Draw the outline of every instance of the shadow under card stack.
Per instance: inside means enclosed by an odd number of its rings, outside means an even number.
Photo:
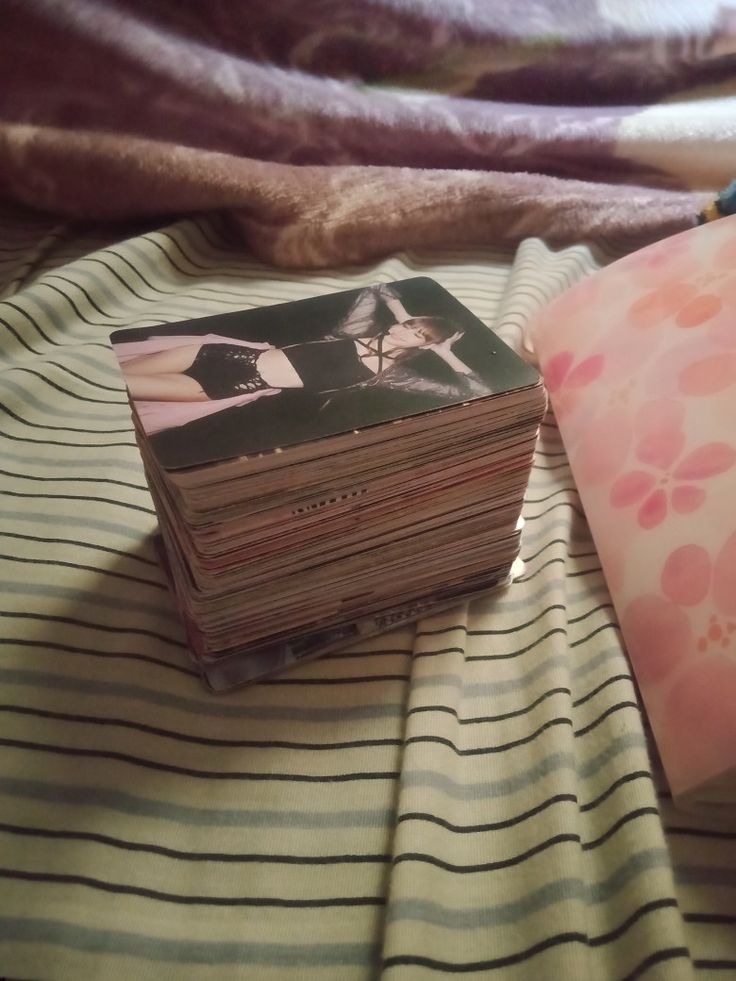
[[[424,277],[164,326],[114,332],[111,339],[128,387],[137,439],[161,528],[161,554],[186,630],[191,651],[211,689],[223,690],[482,593],[508,581],[519,547],[519,516],[546,397],[539,375],[440,285]]]

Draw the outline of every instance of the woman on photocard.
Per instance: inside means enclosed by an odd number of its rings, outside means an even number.
[[[383,285],[362,290],[344,318],[327,338],[280,347],[213,334],[152,337],[140,342],[125,342],[114,346],[132,399],[145,430],[150,435],[265,396],[275,395],[288,388],[328,394],[356,387],[381,386],[438,395],[450,401],[491,392],[452,351],[452,345],[463,333],[446,318],[409,315],[395,290]],[[451,370],[448,378],[441,382],[412,370],[412,356],[421,351],[433,351]],[[378,327],[379,306],[384,304],[394,322],[385,329]]]

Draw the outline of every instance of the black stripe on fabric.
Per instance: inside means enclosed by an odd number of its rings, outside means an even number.
[[[589,945],[594,948],[602,946],[619,939],[626,933],[628,929],[646,915],[664,909],[678,909],[677,899],[673,897],[664,897],[644,904],[637,909],[615,928],[603,934],[589,938]]]
[[[588,701],[611,684],[622,680],[632,682],[632,677],[627,674],[618,674],[610,677],[585,695],[572,701],[573,707],[578,707]]]
[[[126,265],[152,291],[158,295],[152,298],[143,296],[135,291],[112,267],[97,257],[85,256],[84,261],[95,262],[104,266],[130,292],[139,299],[149,303],[162,297],[174,298],[179,301],[201,299],[192,292],[183,293],[179,289],[168,290],[149,281],[143,274],[138,266],[112,248],[108,248],[99,251],[98,255],[106,254],[113,255]],[[215,297],[231,297],[243,303],[247,302],[253,294],[249,291],[247,295],[243,292],[198,284],[192,288],[199,293],[210,294]],[[149,275],[156,272],[156,264],[152,261],[144,264]],[[216,275],[228,275],[218,264],[209,271]],[[242,274],[236,278],[242,279]],[[140,262],[140,256],[136,259]]]
[[[10,332],[25,350],[36,355],[43,355],[44,351],[38,351],[30,346],[26,340],[6,321],[0,318],[0,325]],[[1,302],[8,302],[6,300]]]
[[[123,391],[121,385],[115,386],[109,386],[97,381],[93,380],[78,373],[67,366],[50,359],[44,359],[40,362],[46,365],[51,365],[63,372],[72,376],[78,380],[93,387],[118,394]],[[30,370],[19,366],[12,366],[12,370],[25,371]]]
[[[109,321],[115,318],[116,314],[107,312],[100,307],[93,299],[85,287],[78,281],[71,280],[57,272],[48,272],[44,278],[44,285],[49,285],[48,281],[52,279],[59,280],[67,285],[77,289],[83,294],[90,306]]]
[[[574,571],[566,573],[567,578],[577,578],[583,576],[591,575],[595,573],[600,573],[603,571],[601,566],[599,564],[598,566],[594,566],[584,570]]]
[[[67,302],[74,312],[80,321],[91,327],[109,329],[111,325],[109,321],[105,322],[98,322],[88,319],[81,311],[75,302],[68,293],[55,286],[45,279],[35,284],[36,287],[44,287],[54,292]],[[70,333],[68,336],[72,337],[76,340],[84,340]]]
[[[526,563],[530,563],[549,548],[555,545],[560,545],[564,546],[566,551],[569,543],[566,539],[560,538],[555,538],[548,541],[543,545],[534,553],[528,556],[522,556],[522,560]],[[571,559],[588,558],[598,555],[595,549],[589,552],[579,553],[565,553]]]
[[[448,714],[454,717],[460,725],[468,725],[502,721],[520,716],[528,713],[545,700],[555,694],[565,694],[569,696],[571,692],[569,688],[563,687],[557,687],[547,691],[525,707],[496,715],[465,718],[461,718],[456,709],[442,705],[430,705],[413,707],[407,711],[407,715],[429,712],[438,712]]]
[[[48,483],[71,482],[78,483],[82,482],[89,483],[97,483],[110,484],[148,493],[148,487],[144,484],[138,484],[111,478],[103,478],[80,476],[55,477],[34,475],[17,473],[0,469],[0,475],[15,478],[32,481]]]
[[[111,633],[125,634],[130,633],[146,636],[182,649],[187,649],[185,644],[158,632],[143,628],[124,626],[99,624],[71,617],[33,613],[32,612],[8,611],[0,610],[0,617],[12,619],[26,619],[51,623],[58,623]]]
[[[56,755],[77,758],[111,760],[161,772],[167,772],[207,780],[228,780],[256,782],[315,783],[331,784],[364,781],[376,781],[396,780],[401,774],[397,771],[360,771],[322,775],[245,771],[230,771],[202,770],[165,763],[116,751],[78,748],[30,741],[0,738],[0,746],[34,752],[44,752]]]
[[[29,374],[43,382],[58,392],[74,399],[74,400],[103,405],[128,405],[127,398],[113,400],[92,398],[67,389],[53,381],[41,372],[29,368],[12,366],[14,371]],[[121,394],[121,390],[117,389],[118,394]]]
[[[420,744],[431,744],[442,745],[452,750],[455,755],[462,757],[488,755],[507,751],[532,742],[549,729],[556,726],[563,725],[572,727],[572,719],[560,717],[545,722],[529,735],[498,745],[467,748],[463,749],[456,746],[451,740],[444,737],[433,735],[411,736],[405,740],[405,745]]]
[[[417,631],[415,637],[430,636],[455,630],[461,630],[468,636],[494,636],[515,633],[535,624],[549,613],[555,611],[566,611],[565,604],[553,604],[546,607],[530,620],[509,628],[481,629],[469,629],[464,624],[460,624],[447,627]],[[613,603],[602,603],[593,607],[582,614],[568,619],[567,624],[577,623],[602,610],[613,610]]]
[[[522,655],[536,648],[550,637],[558,634],[567,635],[567,630],[563,627],[553,627],[543,634],[537,637],[529,644],[513,651],[501,654],[475,655],[468,655],[463,659],[467,662],[482,662],[512,659]]]
[[[526,583],[531,581],[548,567],[554,564],[565,564],[567,561],[567,556],[552,557],[546,561],[540,566],[528,575],[521,576],[514,579],[514,583]],[[522,561],[526,563],[526,559]]]
[[[552,604],[541,611],[531,619],[522,623],[509,628],[466,629],[467,636],[493,636],[514,633],[526,628],[534,625],[548,613],[556,610],[563,611],[567,608],[562,604]]]
[[[506,859],[490,862],[461,865],[451,863],[430,854],[413,852],[400,853],[393,858],[392,864],[396,865],[408,862],[415,862],[432,866],[454,874],[471,874],[494,871],[515,866],[524,862],[558,844],[565,843],[580,843],[580,835],[567,833],[553,836],[519,854]]]
[[[154,508],[123,501],[88,495],[56,494],[12,491],[8,489],[2,489],[0,495],[22,499],[61,500],[67,500],[77,502],[99,503],[136,511],[153,516],[157,513]]]
[[[51,339],[40,327],[33,317],[25,310],[9,299],[4,299],[2,302],[13,309],[27,320],[31,325],[44,340],[53,347],[65,346]],[[37,354],[42,352],[33,352]]]
[[[633,971],[623,977],[620,981],[635,981],[642,976],[652,967],[667,961],[683,958],[690,960],[690,950],[686,947],[670,947],[656,951],[643,960]]]
[[[209,247],[216,251],[221,252],[227,256],[232,256],[241,261],[245,258],[246,254],[245,250],[242,245],[238,246],[235,245],[225,237],[227,233],[226,229],[222,228],[214,227],[210,217],[207,222],[199,220],[196,216],[189,219],[188,224],[195,229],[201,236]],[[210,236],[210,232],[219,237],[214,239]]]
[[[271,864],[319,866],[346,864],[390,864],[391,856],[387,854],[345,854],[312,856],[287,854],[201,852],[185,851],[158,845],[127,840],[97,833],[49,829],[0,823],[0,832],[26,837],[54,840],[77,841],[87,841],[101,844],[127,851],[154,854],[178,860],[197,862],[204,861],[226,863]]]
[[[580,932],[568,932],[547,938],[521,951],[501,957],[479,961],[458,963],[417,955],[394,955],[384,959],[382,963],[382,970],[388,970],[395,967],[417,966],[449,974],[496,970],[521,963],[547,950],[563,944],[572,943],[587,944],[587,936]]]
[[[171,242],[179,251],[183,259],[200,272],[211,274],[216,271],[218,275],[223,275],[235,278],[240,278],[240,274],[236,272],[231,273],[218,267],[217,263],[204,265],[193,260],[182,247],[177,239],[163,230],[156,233]],[[198,275],[183,269],[176,263],[168,251],[150,235],[143,235],[141,238],[158,248],[168,260],[174,269],[189,278],[200,279]]]
[[[466,661],[506,661],[532,651],[546,640],[552,637],[556,634],[567,634],[565,627],[551,627],[546,633],[542,634],[524,647],[520,647],[513,651],[509,651],[505,654],[469,654],[463,659]]]
[[[612,784],[601,794],[586,804],[580,804],[580,812],[586,812],[594,809],[605,800],[620,787],[630,782],[643,778],[652,781],[653,779],[652,774],[647,771],[639,770],[624,775],[619,778]]]
[[[582,620],[587,618],[593,614],[602,610],[608,610],[613,611],[614,607],[610,601],[605,603],[597,604],[596,606],[577,616],[569,618],[568,623],[571,624],[580,622]]]
[[[312,908],[373,906],[382,906],[386,903],[384,897],[360,896],[334,897],[313,899],[287,899],[275,897],[215,897],[177,894],[119,883],[115,883],[86,876],[79,875],[30,872],[16,869],[0,868],[0,877],[13,880],[51,884],[62,884],[81,885],[109,893],[125,895],[134,895],[163,902],[186,905],[230,906],[243,907]]]
[[[99,255],[105,254],[114,256],[127,266],[147,287],[157,295],[153,298],[144,296],[135,291],[114,269],[102,260],[96,257],[85,257],[85,261],[96,262],[104,266],[109,271],[137,298],[149,303],[162,297],[174,298],[180,302],[199,298],[190,293],[182,294],[181,290],[170,290],[164,289],[159,285],[155,285],[144,276],[139,267],[113,248],[100,250]],[[246,296],[242,293],[220,288],[198,285],[192,288],[200,292],[218,297],[229,296],[246,303]],[[156,272],[156,264],[152,261],[145,264],[145,269],[149,274]],[[223,275],[222,270],[216,267],[211,271],[217,275]],[[140,257],[136,258],[140,261]]]
[[[560,469],[567,468],[569,469],[570,465],[568,461],[550,466],[543,466],[540,464],[535,464],[532,466],[532,470],[537,470],[547,472],[555,471]]]
[[[598,717],[588,724],[573,732],[576,737],[582,736],[590,732],[600,724],[608,717],[614,713],[626,708],[633,708],[637,710],[637,714],[640,714],[639,706],[636,702],[630,701],[621,701],[610,706]]]
[[[630,811],[623,815],[605,832],[598,837],[587,842],[583,842],[581,847],[585,851],[591,850],[596,848],[611,838],[620,828],[642,816],[654,816],[659,817],[659,812],[657,808],[653,806],[647,806]]]
[[[573,720],[566,717],[556,717],[545,722],[534,731],[526,736],[498,745],[462,749],[458,747],[449,738],[433,735],[411,736],[405,740],[405,745],[418,744],[434,744],[443,745],[451,749],[459,757],[471,756],[488,755],[507,751],[532,742],[550,728],[561,725],[573,727]],[[636,703],[624,701],[609,707],[597,718],[589,724],[579,729],[573,729],[573,736],[582,737],[595,728],[610,715],[625,708],[639,708]]]
[[[0,554],[0,561],[16,562],[23,564],[28,564],[88,571],[116,578],[168,592],[168,586],[161,582],[153,581],[104,568],[54,559],[41,559]]]
[[[146,297],[139,293],[110,265],[103,260],[96,256],[85,256],[83,261],[101,265],[113,276],[117,279],[120,284],[134,296],[138,299],[148,303],[159,298],[157,297]],[[132,269],[140,279],[155,292],[167,295],[167,291],[158,290],[146,281],[142,274],[124,257],[116,252],[112,249],[108,249],[100,250],[99,254],[110,254],[114,255]],[[175,290],[171,295],[178,295]]]
[[[390,738],[358,739],[350,741],[315,743],[284,740],[228,739],[198,736],[120,718],[92,716],[74,713],[65,713],[25,706],[7,705],[0,704],[0,712],[50,719],[81,724],[124,728],[184,743],[222,748],[284,749],[312,752],[317,751],[343,751],[349,749],[385,746],[398,747],[402,746],[402,740]],[[186,671],[190,674],[198,674],[193,671]]]
[[[602,632],[611,629],[617,632],[621,632],[619,626],[616,622],[611,621],[600,625],[584,637],[570,642],[569,647],[577,647],[583,645],[593,637]]]
[[[106,660],[138,661],[171,670],[189,677],[200,677],[199,671],[149,655],[124,651],[124,652],[93,649],[45,640],[35,640],[22,638],[2,637],[0,641],[0,645],[4,645],[46,650],[54,650]]]
[[[109,546],[105,546],[84,541],[61,538],[38,537],[14,532],[1,531],[0,536],[24,540],[54,544],[65,544],[80,548],[88,548],[140,562],[153,567],[158,567],[158,563],[154,560],[138,554]]]
[[[528,498],[524,500],[526,505],[543,503],[551,499],[561,493],[573,493],[578,497],[578,489],[573,484],[572,486],[559,488],[553,491],[545,497],[537,498]]]
[[[454,834],[474,834],[504,830],[524,822],[559,803],[579,803],[575,794],[558,794],[546,800],[533,808],[505,820],[481,824],[465,825],[457,825],[428,812],[408,812],[397,817],[397,824],[408,821],[421,821],[434,824]],[[605,832],[597,838],[586,842],[581,841],[580,836],[575,834],[558,836],[548,839],[524,855],[534,854],[560,841],[572,841],[580,843],[582,851],[593,850],[610,839],[622,827],[631,821],[647,815],[658,816],[659,812],[655,807],[642,807],[624,814]],[[509,864],[516,863],[509,860]]]
[[[106,435],[117,433],[127,433],[131,432],[131,427],[105,430],[92,430],[94,429],[68,426],[57,426],[29,421],[20,416],[3,403],[0,403],[0,409],[16,421],[30,428],[81,433],[85,433],[89,436]],[[22,442],[49,442],[55,445],[63,445],[86,448],[119,447],[127,446],[136,447],[135,442],[120,442],[106,443],[92,442],[79,444],[60,441],[40,441],[24,436],[19,438],[7,433],[2,434]]]
[[[202,277],[197,273],[193,273],[184,269],[174,260],[172,256],[162,245],[149,235],[143,235],[139,237],[158,249],[163,256],[174,270],[189,279],[199,280]],[[211,274],[213,271],[213,266],[201,266],[188,259],[179,246],[179,249],[186,261],[189,261],[191,265],[203,272]],[[217,269],[218,275],[229,277],[233,277],[237,275],[221,269]]]
[[[459,963],[446,961],[417,955],[397,955],[384,959],[382,966],[384,970],[395,967],[421,966],[436,971],[451,974],[496,970],[522,963],[549,949],[568,943],[577,943],[589,946],[600,946],[608,940],[603,941],[599,938],[589,938],[586,934],[579,932],[567,932],[547,938],[521,951],[502,957],[480,961]],[[620,981],[634,981],[653,965],[661,962],[678,958],[690,958],[687,947],[672,947],[657,951],[644,960],[636,969]]]
[[[468,663],[473,662],[494,661],[512,659],[528,652],[537,647],[550,637],[556,635],[562,635],[567,636],[568,632],[567,627],[552,627],[545,633],[539,636],[529,644],[513,651],[501,654],[475,655],[468,655],[463,659]],[[612,629],[619,632],[618,623],[608,622],[600,625],[584,637],[569,642],[568,646],[572,648],[586,644],[595,635],[605,630]],[[430,652],[424,652],[417,656],[427,656]],[[448,652],[454,648],[448,648]]]
[[[556,457],[567,456],[565,449],[557,450],[545,450],[538,446],[535,450],[535,456],[550,457]]]
[[[430,854],[413,852],[402,853],[393,858],[394,865],[409,861],[431,865],[449,872],[461,874],[493,871],[518,865],[558,844],[565,843],[574,843],[580,845],[583,851],[591,851],[607,841],[622,827],[639,817],[651,815],[658,816],[658,811],[654,806],[630,811],[613,824],[605,833],[589,842],[583,842],[577,833],[562,833],[553,836],[512,857],[491,862],[460,865],[446,861]]]
[[[117,433],[127,433],[131,431],[131,426],[111,429],[92,429],[89,427],[57,426],[45,423],[40,423],[28,420],[18,414],[3,403],[0,403],[0,408],[9,416],[22,424],[31,428],[55,431],[61,431],[81,433],[85,433],[90,436],[107,435]],[[127,444],[104,444],[97,443],[88,445],[103,446],[110,445],[129,445]]]
[[[540,513],[531,515],[524,514],[525,522],[528,523],[539,520],[546,517],[551,513],[560,508],[569,508],[582,521],[586,521],[584,513],[580,507],[570,502],[560,502],[549,507]]]
[[[466,624],[457,624],[447,627],[443,627],[427,629],[417,629],[415,632],[415,639],[425,636],[436,636],[440,634],[456,631],[461,631],[466,637],[468,634],[468,630]]]
[[[551,797],[532,808],[519,814],[501,821],[481,824],[465,825],[458,825],[436,815],[426,812],[408,812],[397,817],[397,824],[409,821],[420,821],[435,824],[453,833],[460,834],[474,834],[482,832],[502,830],[524,822],[558,803],[578,803],[578,797],[573,794],[558,794]]]
[[[725,970],[732,970],[736,969],[736,959],[704,959],[698,958],[693,961],[693,964],[696,969]]]
[[[15,435],[8,432],[0,431],[0,435],[15,442],[26,444],[57,446],[62,446],[85,450],[96,450],[102,448],[117,448],[128,447],[137,449],[136,442],[77,443],[60,440],[38,439],[25,435],[21,436]],[[7,413],[7,408],[0,403],[0,410],[4,409]],[[23,420],[18,419],[18,421],[23,422]]]
[[[571,556],[562,556],[549,559],[528,575],[518,577],[513,581],[516,583],[526,583],[531,581],[544,571],[545,569],[554,564],[566,564]],[[570,579],[602,572],[602,568],[598,565],[587,569],[575,571],[565,571],[565,577]]]

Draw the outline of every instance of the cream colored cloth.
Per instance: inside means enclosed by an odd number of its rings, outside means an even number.
[[[151,545],[156,523],[134,440],[123,386],[107,337],[113,328],[171,322],[421,274],[433,276],[514,346],[530,313],[609,256],[580,245],[556,254],[528,239],[514,255],[487,250],[398,254],[374,266],[300,274],[265,268],[228,243],[215,219],[184,220],[155,231],[68,227],[17,214],[3,220],[0,389],[2,606],[0,820],[0,973],[10,977],[76,981],[227,979],[420,979],[448,976],[518,979],[724,978],[736,974],[736,826],[716,828],[674,811],[659,778],[608,595],[554,420],[544,422],[524,508],[524,577],[505,593],[429,619],[224,698],[201,689]]]

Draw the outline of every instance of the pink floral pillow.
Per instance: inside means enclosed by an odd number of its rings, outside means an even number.
[[[673,793],[715,803],[736,800],[736,220],[736,216],[688,231],[629,256],[588,279],[553,302],[531,327],[531,335],[620,621],[621,627]]]

